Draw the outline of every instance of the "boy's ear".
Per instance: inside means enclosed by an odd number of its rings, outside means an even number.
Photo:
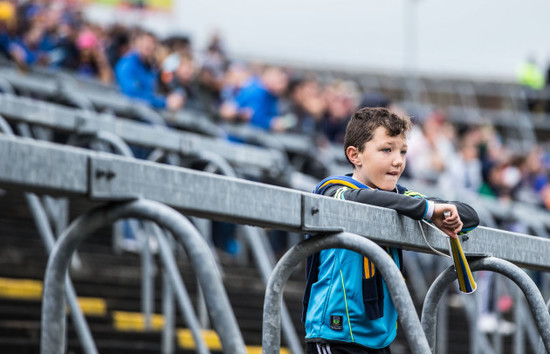
[[[359,150],[354,146],[349,146],[346,150],[346,154],[351,163],[355,166],[360,166],[362,165],[361,161],[359,157]]]

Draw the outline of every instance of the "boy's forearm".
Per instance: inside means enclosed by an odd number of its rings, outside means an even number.
[[[418,220],[422,219],[426,214],[428,208],[428,204],[425,199],[413,198],[400,194],[380,190],[368,189],[348,189],[343,194],[343,199],[357,202],[391,209],[395,210],[400,214]],[[327,190],[327,195],[334,196],[338,189],[329,190]]]
[[[416,220],[429,219],[426,214],[430,208],[426,201],[432,202],[437,204],[442,203],[446,204],[448,203],[456,205],[463,225],[463,233],[471,230],[479,225],[479,218],[475,210],[470,206],[464,203],[456,201],[447,201],[437,198],[421,198],[379,190],[369,189],[345,189],[345,191],[341,193],[342,199],[348,200],[371,205],[383,207],[395,210],[400,214]],[[333,197],[343,187],[339,187],[331,188],[327,189],[325,195]]]

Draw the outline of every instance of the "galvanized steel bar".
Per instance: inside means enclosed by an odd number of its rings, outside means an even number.
[[[158,242],[160,255],[161,260],[165,268],[165,271],[171,281],[170,287],[167,289],[176,293],[176,298],[180,307],[180,310],[185,322],[192,334],[196,347],[197,353],[208,354],[210,353],[201,334],[201,329],[191,301],[184,283],[179,273],[178,269],[172,249],[164,233],[159,229],[157,225],[153,225],[152,228],[154,234]]]
[[[418,224],[415,220],[402,216],[391,210],[314,195],[305,195],[303,208],[304,212],[304,230],[344,230],[362,235],[382,245],[397,246],[407,249],[425,252],[430,252],[423,238]],[[468,235],[468,240],[462,239],[462,244],[465,254],[490,254],[495,257],[505,259],[518,265],[533,269],[550,271],[550,240],[523,234],[508,232],[483,227],[479,227]],[[441,252],[448,252],[447,236],[434,228],[423,225],[426,234],[426,238],[430,245]]]
[[[550,352],[550,314],[539,290],[530,277],[525,274],[519,267],[505,260],[493,257],[486,257],[470,263],[472,271],[487,270],[493,271],[501,274],[509,278],[515,282],[524,294],[535,320],[535,322],[545,345],[546,349]],[[450,284],[456,280],[456,276],[453,265],[439,275],[430,288],[425,300],[422,311],[422,326],[432,349],[433,348],[435,339],[435,316],[437,312],[437,306],[443,292]]]
[[[192,133],[170,129],[160,126],[152,126],[129,120],[89,111],[84,111],[50,103],[0,93],[0,114],[5,115],[6,119],[40,125],[63,131],[83,133],[109,132],[118,136],[128,143],[151,148],[161,148],[169,151],[192,155],[200,154],[204,151],[214,152],[237,166],[246,166],[255,167],[273,173],[279,173],[283,167],[284,155],[280,152],[252,146],[233,144],[222,139],[207,137]]]
[[[84,352],[88,354],[97,354],[98,351],[89,327],[81,310],[77,298],[76,292],[68,275],[65,281],[65,292],[68,300],[71,316],[75,326],[76,332],[82,346]],[[47,255],[51,254],[55,244],[55,239],[53,234],[47,217],[38,197],[31,193],[25,193],[25,198],[33,216],[38,231],[44,243]]]
[[[269,279],[274,267],[270,259],[274,258],[273,251],[269,252],[270,248],[266,247],[267,242],[261,242],[267,240],[267,235],[261,235],[262,230],[248,226],[242,226],[241,229],[244,233],[246,239],[253,251],[252,254],[265,284],[269,284]],[[293,354],[302,354],[303,352],[301,342],[297,334],[289,312],[284,299],[281,299],[281,321],[283,333],[290,349]]]
[[[394,262],[382,248],[370,240],[351,233],[343,232],[336,234],[320,235],[301,242],[289,250],[279,261],[274,269],[267,285],[264,305],[263,322],[263,336],[262,345],[264,354],[272,354],[279,353],[280,347],[280,308],[284,287],[294,268],[308,256],[324,249],[335,248],[343,248],[355,251],[371,259],[383,276],[396,309],[405,335],[413,353],[429,353],[429,346],[421,327],[411,298],[409,294],[401,273]]]
[[[347,230],[367,237],[382,245],[397,245],[405,249],[431,252],[423,239],[417,222],[391,210],[319,196],[268,185],[200,172],[188,169],[158,164],[58,145],[0,136],[0,183],[3,187],[24,189],[28,191],[47,191],[54,194],[77,194],[95,200],[124,200],[142,197],[158,201],[183,210],[188,214],[220,220],[299,232]],[[482,227],[478,227],[462,245],[465,253],[489,253],[496,257],[508,260],[524,267],[550,271],[550,240]],[[425,227],[427,241],[437,250],[446,251],[448,247],[446,237],[437,230]]]
[[[154,266],[155,268],[154,261],[150,246],[148,233],[143,233],[138,240],[139,245],[140,243],[141,266],[142,270],[141,275],[142,276],[141,283],[141,310],[144,316],[145,322],[145,329],[149,331],[152,327],[151,322],[151,318],[154,311]]]
[[[5,134],[12,135],[13,135],[13,131],[11,128],[11,127],[4,118],[0,115],[0,132]]]
[[[49,259],[44,282],[44,290],[42,310],[41,349],[42,354],[63,352],[65,345],[65,312],[64,280],[67,273],[68,263],[73,252],[86,237],[99,228],[109,224],[121,218],[136,217],[151,220],[166,228],[179,239],[185,248],[197,276],[205,292],[206,300],[212,317],[217,319],[214,325],[225,351],[233,353],[246,353],[242,336],[238,328],[237,323],[210,252],[205,242],[189,222],[173,209],[159,203],[141,199],[134,201],[97,208],[81,216],[73,222],[60,238]]]
[[[78,336],[85,354],[94,354],[98,353],[93,337],[78,303],[76,292],[68,275],[66,279],[66,295],[68,299],[70,311],[75,327]],[[35,194],[29,193],[25,193],[25,198],[33,217],[35,224],[44,244],[47,254],[50,254],[55,244],[55,238],[52,232],[52,229],[45,211],[39,199]],[[11,127],[0,116],[0,128],[4,134],[13,135]]]
[[[37,141],[1,135],[0,140],[0,180],[5,187],[19,189],[27,191],[57,194],[86,195],[88,191],[88,183],[87,168],[90,152],[84,150]]]
[[[164,325],[162,330],[161,349],[161,354],[173,354],[175,351],[174,341],[175,329],[174,302],[174,291],[172,288],[170,275],[169,275],[167,270],[164,270],[162,274],[162,306],[164,321]]]

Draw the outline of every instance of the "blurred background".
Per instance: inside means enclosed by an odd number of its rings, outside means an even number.
[[[125,155],[310,192],[323,177],[352,172],[343,152],[344,131],[351,114],[361,107],[384,107],[413,118],[403,184],[422,193],[470,202],[480,214],[483,226],[548,238],[550,226],[550,46],[548,42],[550,3],[543,1],[465,1],[452,3],[432,0],[368,1],[304,1],[66,0],[0,0],[0,127],[3,133]],[[82,247],[70,271],[79,295],[88,298],[86,314],[101,353],[194,352],[195,347],[181,318],[172,348],[160,340],[164,320],[160,312],[163,290],[157,267],[142,270],[144,259],[158,260],[158,246],[147,223],[127,220],[102,231]],[[0,329],[0,352],[31,353],[38,352],[42,282],[47,255],[34,227],[36,208],[46,209],[52,234],[59,235],[71,220],[98,203],[43,195],[39,204],[27,209],[28,197],[19,191],[0,190]],[[535,353],[539,345],[532,318],[521,297],[506,278],[480,272],[475,296],[466,298],[452,289],[445,300],[445,324],[450,331],[438,340],[437,353]],[[264,245],[253,244],[250,230],[230,223],[191,218],[214,252],[249,351],[260,350],[264,272],[261,257],[275,261],[305,235],[257,228]],[[405,252],[406,276],[416,279],[408,284],[419,311],[431,281],[450,263],[433,255]],[[285,327],[295,329],[301,342],[304,333],[300,318],[305,269],[301,266],[291,278],[284,295],[292,316]],[[184,253],[176,247],[179,265],[204,329],[211,327],[200,292]],[[547,300],[550,284],[545,273],[527,270]],[[68,352],[82,352],[74,327],[70,327]],[[401,332],[391,351],[395,353],[410,352]],[[111,121],[126,127],[104,135]],[[221,351],[212,332],[212,351]],[[78,131],[83,124],[98,131]]]

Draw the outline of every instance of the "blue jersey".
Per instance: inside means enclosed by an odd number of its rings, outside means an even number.
[[[336,341],[354,343],[371,348],[382,348],[387,346],[395,339],[397,326],[397,312],[394,306],[385,283],[371,261],[356,252],[344,249],[326,249],[313,257],[317,259],[310,260],[309,267],[317,267],[317,274],[316,279],[311,279],[309,298],[304,300],[308,303],[305,314],[306,341]],[[370,188],[348,176],[339,176],[326,179],[320,183],[314,192],[321,195],[328,188],[335,185],[340,185],[355,189],[361,188],[365,189]],[[386,249],[399,267],[400,264],[400,252],[393,248]]]
[[[367,258],[355,252],[343,249],[326,249],[307,258],[307,280],[302,319],[305,323],[307,342],[319,342],[334,341],[357,344],[376,349],[387,347],[395,339],[397,326],[397,312],[389,294],[387,287],[381,275]],[[374,205],[395,210],[400,214],[418,220],[431,218],[430,203],[450,203],[455,204],[464,225],[460,233],[466,233],[476,228],[479,223],[479,219],[474,209],[463,203],[446,201],[436,198],[430,198],[399,185],[392,191],[373,189],[357,181],[349,175],[328,177],[315,188],[314,193],[332,196],[336,198]],[[400,269],[402,264],[401,249],[387,248],[388,253]]]

